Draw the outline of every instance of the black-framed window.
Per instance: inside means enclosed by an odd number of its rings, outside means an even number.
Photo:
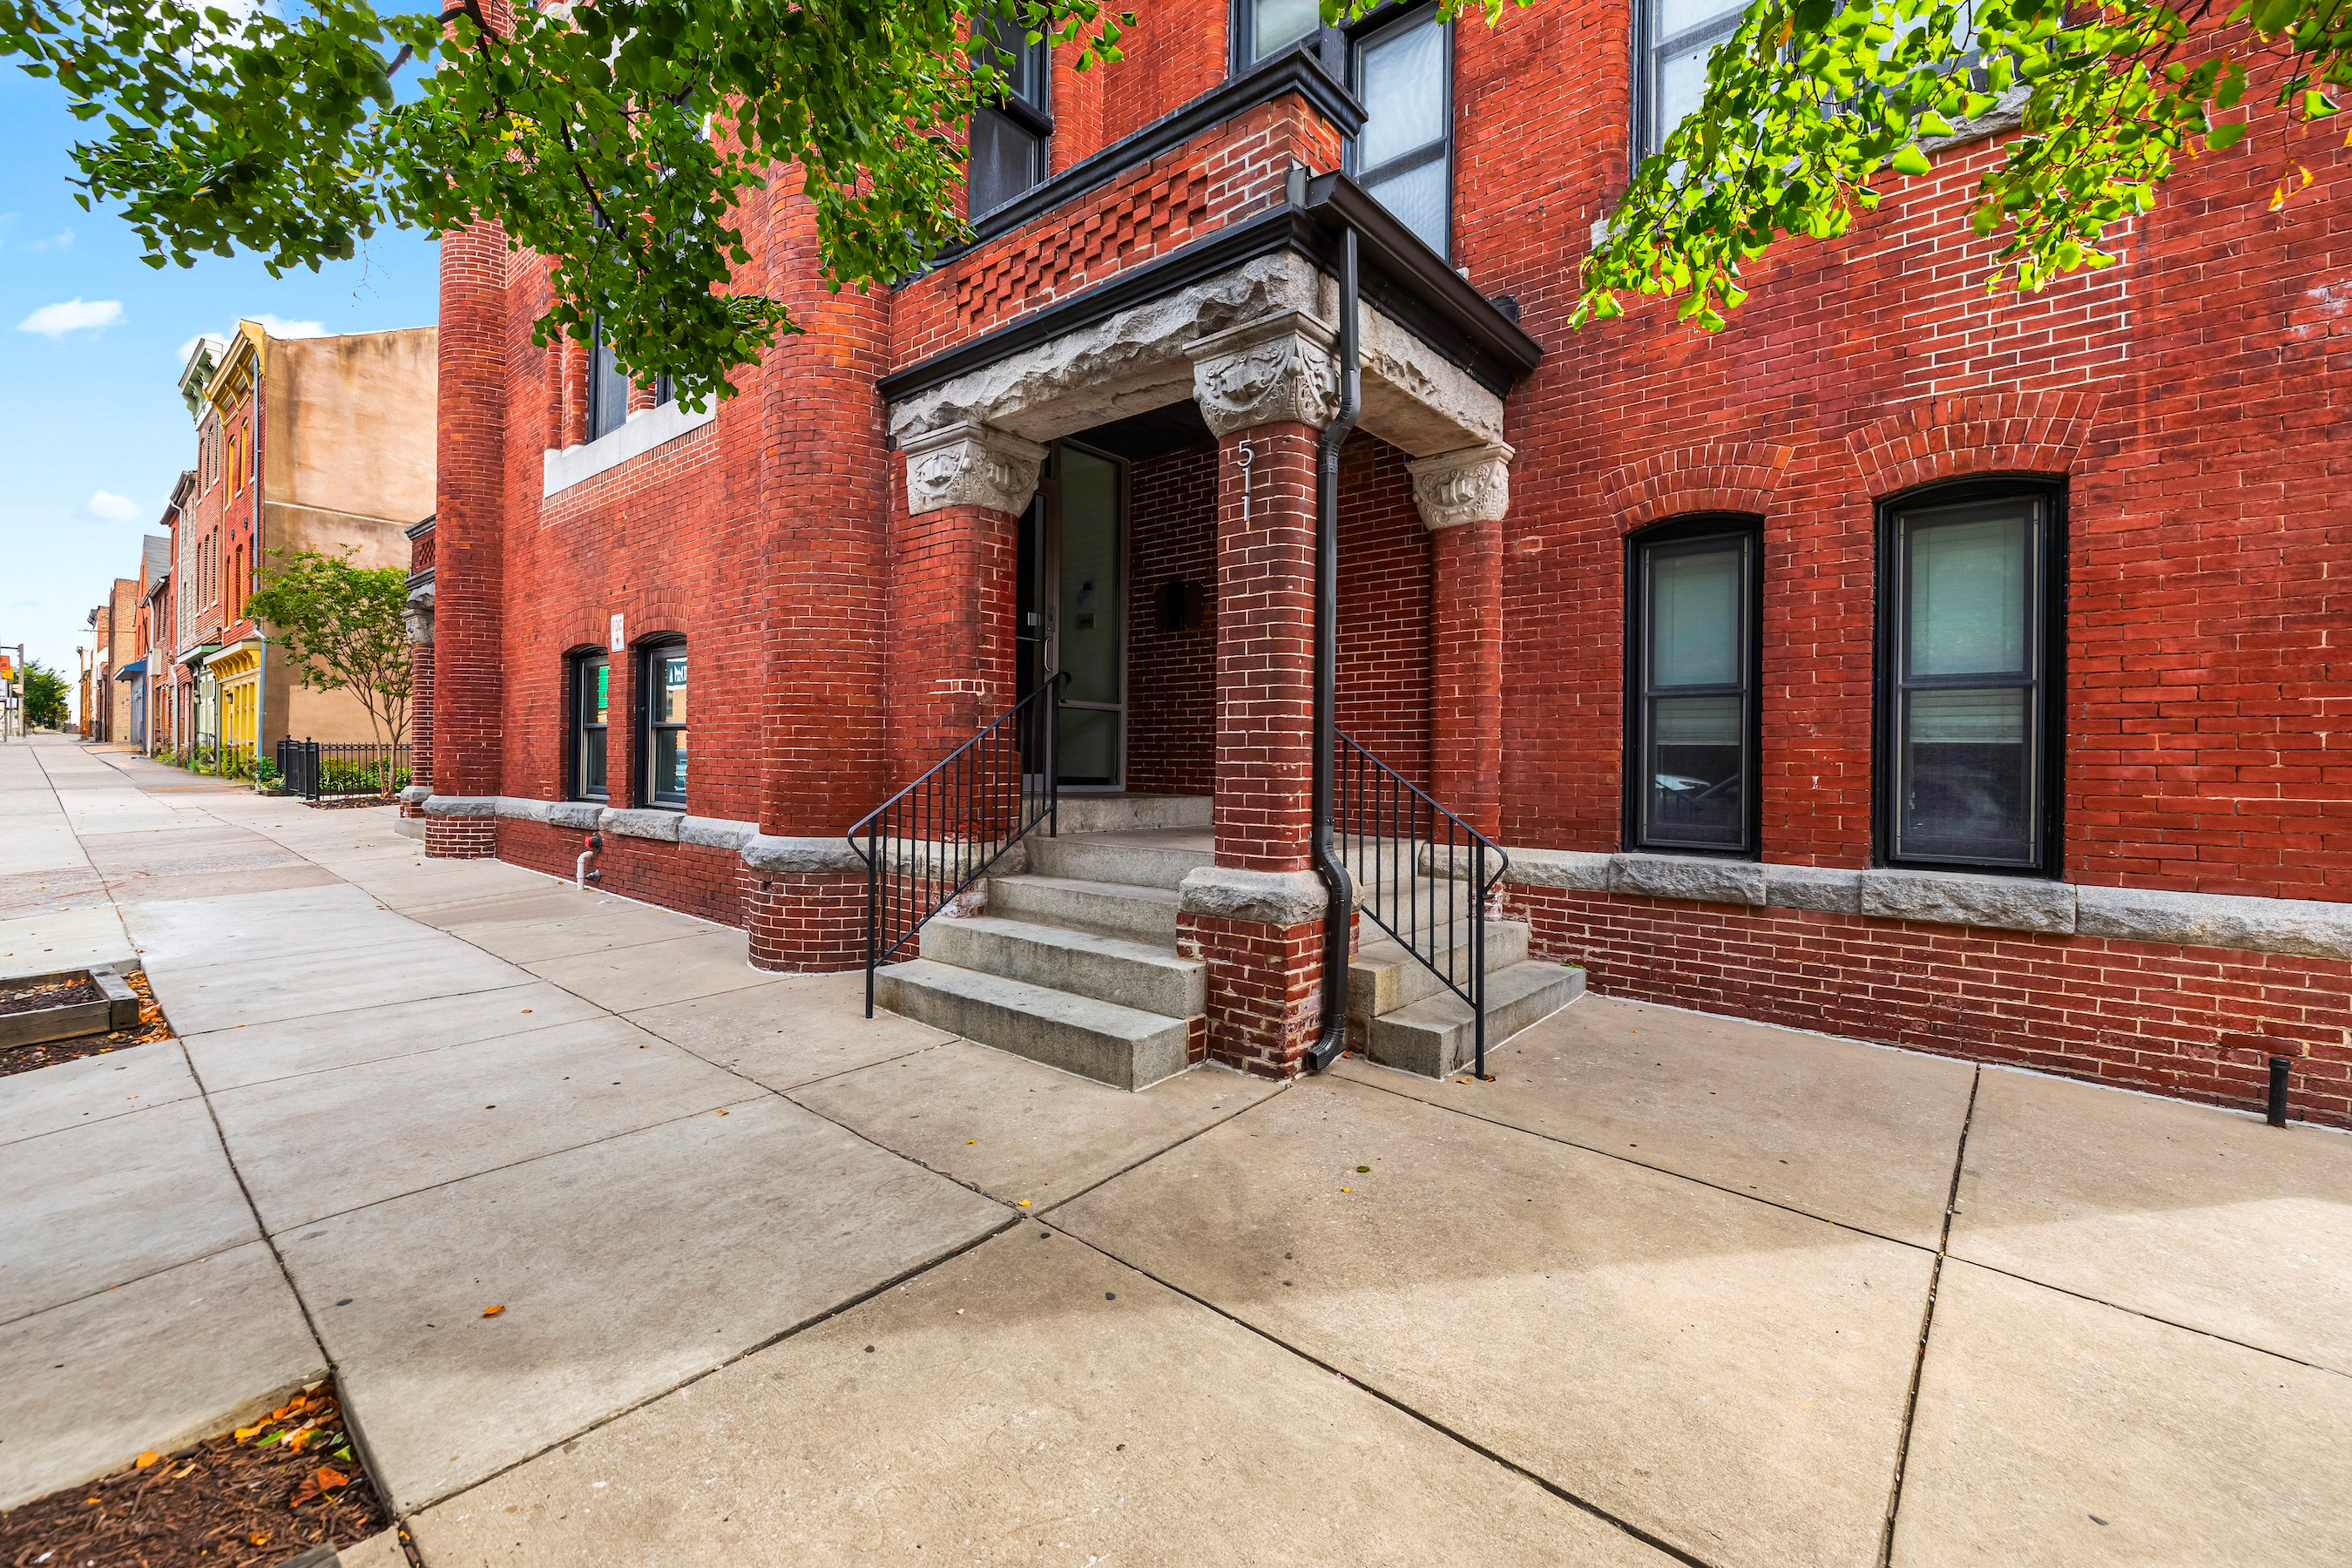
[[[975,110],[970,121],[967,218],[975,220],[1031,189],[1047,176],[1052,124],[1049,104],[1050,55],[1045,42],[1031,44],[1020,26],[998,20],[985,23],[981,30],[1006,85],[999,102]]]
[[[608,763],[609,722],[612,699],[610,658],[600,653],[582,655],[572,661],[571,748],[572,795],[575,798],[604,800],[609,798]]]
[[[633,384],[618,366],[613,347],[605,341],[599,317],[589,367],[587,439],[593,441],[618,428],[627,420]],[[671,402],[675,395],[671,378],[666,375],[656,379],[654,402],[656,405]]]
[[[642,752],[645,758],[646,785],[642,798],[646,805],[683,808],[687,803],[688,751],[688,647],[681,640],[651,646],[643,655],[645,722]]]
[[[1760,525],[1755,519],[1713,515],[1676,520],[1645,531],[1628,541],[1626,843],[1633,848],[1755,857],[1759,851],[1758,665],[1759,661]]]
[[[1359,183],[1443,258],[1449,252],[1451,194],[1451,27],[1439,21],[1435,5],[1420,6],[1353,38],[1350,54],[1350,80],[1367,113],[1363,129],[1348,147],[1347,168]]]
[[[1240,71],[1318,32],[1321,26],[1319,0],[1234,0],[1228,23],[1232,32],[1232,68]]]
[[[1884,863],[2055,875],[2062,704],[2053,700],[2063,647],[2063,491],[2047,484],[2005,483],[1949,487],[1883,506],[1880,512],[1874,828]]]
[[[1641,0],[1643,21],[1637,35],[1635,154],[1643,157],[1660,151],[1666,137],[1682,120],[1697,108],[1705,94],[1708,55],[1736,31],[1743,16],[1748,0]]]

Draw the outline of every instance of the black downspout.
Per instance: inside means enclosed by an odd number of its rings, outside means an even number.
[[[1339,273],[1339,403],[1336,416],[1320,437],[1317,485],[1316,628],[1313,695],[1312,845],[1316,868],[1327,889],[1321,984],[1322,1024],[1307,1060],[1310,1070],[1320,1072],[1339,1056],[1346,1042],[1348,975],[1353,909],[1352,885],[1334,842],[1334,768],[1337,740],[1336,713],[1338,521],[1340,449],[1356,426],[1360,412],[1359,237],[1352,226],[1342,226]]]

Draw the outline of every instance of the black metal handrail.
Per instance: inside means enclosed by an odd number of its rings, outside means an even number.
[[[1051,677],[849,830],[845,837],[868,871],[866,1016],[873,1016],[876,971],[1041,822],[1052,837],[1057,832],[1058,695],[1071,677],[1064,671]]]
[[[1488,897],[1510,863],[1501,848],[1341,731],[1334,760],[1335,818],[1342,856],[1358,889],[1359,907],[1474,1011],[1474,1073],[1483,1082],[1486,1014],[1486,919]]]

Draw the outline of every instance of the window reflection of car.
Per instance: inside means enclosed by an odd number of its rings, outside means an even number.
[[[1654,774],[1654,784],[1656,787],[1685,798],[1694,798],[1713,787],[1706,779],[1670,773]]]

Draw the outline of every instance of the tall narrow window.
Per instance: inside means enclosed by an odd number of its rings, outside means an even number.
[[[587,438],[593,441],[617,428],[626,421],[630,390],[629,380],[619,369],[611,345],[604,340],[600,318],[596,323],[595,342],[589,357],[588,415]]]
[[[573,796],[593,800],[608,799],[608,727],[611,698],[609,658],[600,654],[578,658],[574,665]]]
[[[2057,642],[2053,586],[2054,491],[1986,495],[1982,490],[1889,509],[1882,529],[1879,822],[1882,847],[1887,861],[2050,872],[2055,748],[2048,695],[2051,651]]]
[[[646,799],[652,805],[683,807],[687,801],[688,763],[688,653],[685,645],[673,643],[654,647],[646,656],[647,789]]]
[[[976,221],[1045,179],[1052,125],[1048,104],[1049,58],[1045,43],[1030,44],[1019,26],[995,21],[986,24],[977,43],[990,53],[1004,81],[1004,93],[997,103],[977,109],[971,117],[968,174],[968,218]]]
[[[1319,0],[1235,0],[1230,23],[1234,34],[1234,66],[1243,69],[1315,33],[1321,25]]]
[[[1759,528],[1747,520],[1692,519],[1661,527],[1634,541],[1629,563],[1628,839],[1634,848],[1757,854],[1757,613]]]
[[[1746,0],[1645,0],[1639,89],[1639,153],[1644,156],[1660,151],[1667,135],[1700,104],[1705,93],[1708,55],[1737,30],[1746,9]]]
[[[1354,80],[1366,112],[1364,127],[1349,150],[1349,168],[1359,183],[1443,258],[1448,254],[1451,183],[1450,28],[1439,23],[1433,7],[1423,7],[1361,38],[1354,47]]]

